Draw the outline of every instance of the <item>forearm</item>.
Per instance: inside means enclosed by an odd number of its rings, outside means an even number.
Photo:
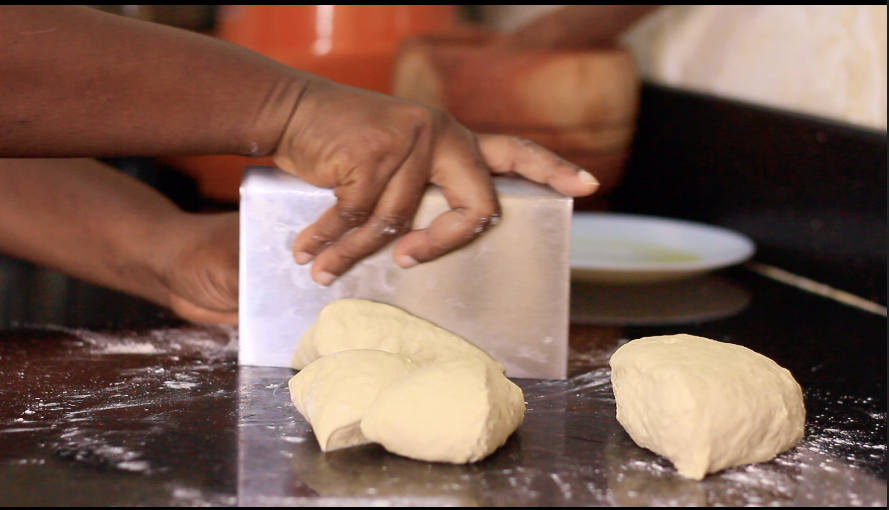
[[[264,155],[273,152],[286,122],[296,107],[302,89],[310,76],[232,44],[170,27],[124,18],[85,7],[0,6],[0,156],[19,157],[214,154]]]
[[[144,298],[169,307],[169,294],[163,282],[163,267],[189,216],[183,213],[171,202],[151,188],[94,160],[0,159],[0,252],[60,270],[77,278]]]

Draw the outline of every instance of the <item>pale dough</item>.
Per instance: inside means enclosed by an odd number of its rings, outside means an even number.
[[[767,461],[798,444],[805,432],[805,412],[802,390],[789,372],[770,359],[747,348],[690,335],[648,337],[628,342],[611,356],[612,382],[617,405],[617,419],[636,443],[670,459],[681,475],[701,480],[706,474],[742,464]]]
[[[293,358],[293,366],[301,371],[290,380],[291,397],[298,410],[311,424],[322,450],[328,451],[374,441],[392,452],[420,460],[457,463],[475,462],[489,455],[503,444],[522,422],[525,409],[523,391],[504,375],[505,368],[483,351],[460,337],[395,307],[365,300],[345,299],[329,303],[320,314],[319,319],[301,339]]]
[[[312,425],[314,433],[323,452],[364,444],[369,442],[361,432],[360,423],[368,408],[383,388],[407,374],[419,368],[418,364],[404,356],[376,350],[359,349],[335,353],[318,360],[302,370],[288,382],[291,398],[298,410]]]
[[[305,333],[298,344],[291,363],[293,368],[301,369],[322,356],[350,349],[374,349],[404,355],[422,364],[428,364],[469,357],[479,358],[497,367],[501,372],[505,372],[505,368],[485,352],[457,335],[393,306],[361,299],[341,299],[329,303],[320,313],[318,321]]]
[[[471,463],[482,459],[504,444],[513,431],[522,423],[525,409],[523,391],[491,365],[478,359],[469,358],[436,364],[407,375],[384,389],[367,412],[361,423],[361,430],[367,438],[384,446],[388,451],[420,460],[456,463]]]

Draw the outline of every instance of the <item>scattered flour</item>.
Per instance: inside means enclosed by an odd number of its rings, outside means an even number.
[[[34,328],[63,332],[76,337],[90,346],[90,352],[96,354],[180,354],[185,353],[216,354],[237,352],[238,331],[236,326],[218,325],[197,325],[178,328],[159,329],[142,332],[122,332],[113,334],[82,329],[41,325]]]

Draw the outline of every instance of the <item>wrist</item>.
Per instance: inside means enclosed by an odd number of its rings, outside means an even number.
[[[130,292],[165,307],[170,307],[170,293],[171,285],[170,270],[176,257],[189,236],[195,230],[191,225],[191,215],[178,210],[160,213],[143,225],[128,244],[129,273],[139,276],[133,280],[139,286]]]
[[[308,89],[321,78],[310,74],[295,70],[269,83],[262,92],[262,96],[258,103],[252,122],[245,124],[250,127],[244,138],[242,155],[256,157],[273,155],[278,150],[284,135],[301,105]]]
[[[164,296],[164,304],[168,306],[170,301],[170,295],[176,292],[177,273],[176,269],[193,239],[201,233],[197,215],[177,210],[152,224],[152,229],[149,235],[144,236],[149,249],[142,249],[143,257],[142,263],[146,270],[162,289]]]
[[[303,160],[316,150],[319,143],[331,137],[329,130],[321,131],[328,124],[331,117],[336,117],[344,111],[354,114],[352,121],[334,132],[336,138],[349,137],[343,130],[363,122],[358,119],[361,109],[360,97],[362,93],[371,94],[377,93],[343,85],[322,77],[306,73],[306,78],[290,115],[280,131],[276,145],[272,153],[275,165],[287,172],[308,180],[307,168],[300,168],[298,160]],[[330,183],[308,181],[312,184],[323,187],[333,187]]]
[[[165,293],[165,304],[181,315],[194,318],[193,311],[200,309],[210,313],[230,313],[237,310],[238,296],[238,213],[214,214],[201,214],[179,213],[166,228],[162,246],[153,256],[148,259],[148,263]],[[189,313],[183,313],[183,304],[188,304]]]

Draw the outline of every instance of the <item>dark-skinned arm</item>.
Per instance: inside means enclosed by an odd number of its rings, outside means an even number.
[[[309,76],[237,46],[183,30],[113,15],[82,6],[0,6],[0,134],[0,155],[5,157],[112,156],[174,154],[224,154],[267,155],[273,152]]]
[[[293,249],[298,262],[312,262],[312,275],[323,286],[396,238],[395,259],[403,268],[429,261],[470,243],[498,222],[500,209],[490,174],[513,172],[549,185],[567,195],[579,196],[593,193],[599,185],[593,176],[536,145],[511,137],[473,134],[444,112],[387,96],[341,85],[282,65],[236,45],[186,31],[108,14],[86,7],[0,6],[0,157],[95,156],[201,154],[273,155],[276,165],[316,186],[335,189],[338,203],[298,236]],[[410,231],[424,188],[431,183],[440,186],[451,207],[424,230]]]
[[[154,189],[98,161],[89,159],[0,159],[0,252],[56,269],[83,280],[140,297],[173,310],[185,318],[199,322],[237,323],[238,302],[238,214],[187,214]]]

